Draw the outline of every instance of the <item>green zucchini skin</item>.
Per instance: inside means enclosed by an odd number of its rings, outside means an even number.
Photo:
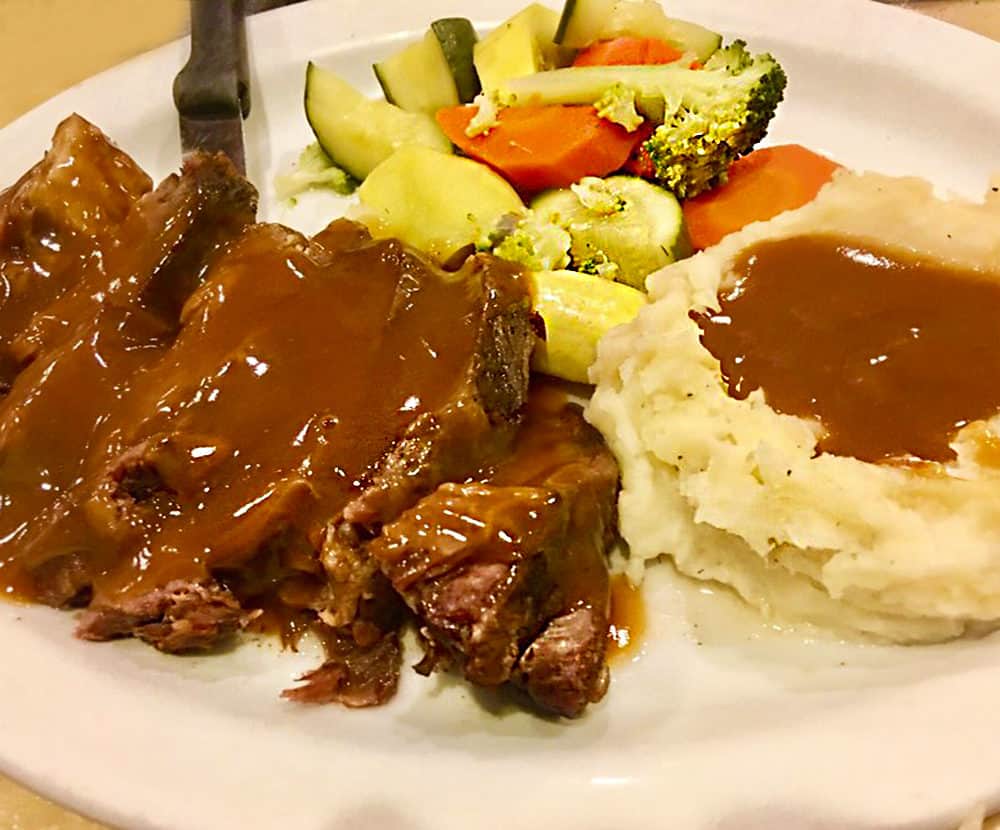
[[[408,112],[383,100],[369,100],[339,76],[310,62],[306,72],[304,103],[306,118],[320,146],[333,163],[361,182],[373,169],[403,146],[419,145],[450,154],[453,147],[431,116],[424,113]]]
[[[610,23],[614,15],[616,0],[566,0],[554,38],[554,42],[573,48],[582,48],[599,38],[601,29],[606,23]]]
[[[373,70],[387,101],[411,112],[422,112],[431,116],[439,109],[458,105],[460,102],[453,73],[434,31],[428,30],[421,39],[406,46],[401,50],[373,66]]]
[[[470,21],[463,18],[448,18],[433,22],[423,37],[383,60],[373,65],[373,71],[387,101],[411,112],[421,112],[432,115],[439,109],[470,103],[481,90],[479,79],[474,63],[474,51],[478,37]]]
[[[446,18],[432,22],[430,27],[439,43],[454,80],[460,103],[464,104],[471,103],[482,90],[480,80],[474,65],[474,48],[479,39],[472,22],[465,18]]]
[[[565,2],[556,31],[554,38],[554,42],[561,45],[565,39],[572,19],[574,15],[577,0],[565,0]]]
[[[377,63],[372,65],[373,72],[387,102],[393,105],[398,105],[392,94],[391,84],[381,64]]]
[[[554,38],[556,43],[579,49],[588,46],[597,41],[625,35],[658,38],[670,43],[683,53],[690,54],[700,61],[704,61],[721,46],[722,37],[717,33],[688,21],[667,17],[657,5],[636,10],[627,3],[622,3],[617,0],[566,0]]]

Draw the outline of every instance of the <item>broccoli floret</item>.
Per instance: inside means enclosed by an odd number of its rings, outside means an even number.
[[[477,112],[470,121],[465,131],[467,137],[474,137],[487,134],[494,128],[499,126],[499,114],[505,105],[499,93],[495,91],[484,91],[475,97],[472,104],[477,107]]]
[[[350,194],[356,189],[357,183],[351,176],[333,163],[317,142],[307,146],[300,155],[293,169],[275,177],[276,196],[280,199],[292,199],[304,191],[315,188],[326,188],[342,195]]]
[[[601,118],[624,127],[629,132],[634,132],[644,123],[644,119],[638,112],[636,108],[636,93],[622,84],[616,84],[608,90],[594,105],[597,115]]]
[[[591,256],[573,264],[573,270],[610,280],[616,280],[620,274],[621,270],[617,263],[613,262],[603,251],[597,251]]]
[[[574,193],[582,206],[595,215],[606,216],[622,213],[628,209],[628,203],[614,183],[610,181],[596,177],[584,177],[577,183],[570,186],[570,190]]]
[[[749,152],[764,136],[783,95],[787,80],[782,68],[770,54],[751,55],[743,41],[736,41],[711,56],[701,70],[681,70],[663,76],[677,82],[677,88],[666,82],[661,90],[665,103],[664,122],[644,145],[640,154],[639,169],[644,176],[655,180],[682,198],[690,198],[723,182],[729,167],[737,158]]]
[[[563,228],[558,225],[541,219],[529,210],[526,215],[520,218],[511,230],[501,229],[502,238],[496,241],[493,248],[494,255],[506,260],[517,263],[532,271],[564,269],[570,264],[569,252],[572,242],[570,234]]]

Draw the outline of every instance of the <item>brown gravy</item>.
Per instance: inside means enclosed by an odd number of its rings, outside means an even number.
[[[634,587],[625,575],[619,574],[611,578],[610,591],[609,646],[608,655],[609,659],[633,655],[638,649],[645,633],[646,623],[646,613],[641,589]]]
[[[579,408],[570,402],[566,392],[559,383],[536,377],[532,382],[523,422],[510,455],[482,477],[482,481],[501,486],[545,486],[556,492],[563,490],[574,493],[575,510],[591,519],[602,511],[602,494],[589,479],[585,452],[588,443],[593,450],[595,463],[604,446],[600,435],[580,419],[567,417],[567,407]],[[574,553],[558,558],[560,574],[557,581],[563,589],[567,608],[583,606],[602,608],[607,605],[608,577],[605,552],[606,542],[602,535],[609,522],[575,521],[571,517],[571,524],[584,528],[582,532],[575,529],[568,534],[566,544]]]
[[[817,235],[762,242],[746,252],[734,266],[735,286],[720,297],[720,311],[696,315],[705,347],[719,360],[731,396],[742,399],[759,388],[776,411],[820,420],[827,432],[818,445],[821,451],[872,461],[911,457],[932,461],[948,461],[955,457],[948,443],[964,424],[995,415],[1000,404],[1000,274],[985,274],[918,259],[909,254],[830,235]]]
[[[455,567],[458,562],[512,565],[525,555],[558,539],[565,549],[548,560],[561,594],[561,612],[581,607],[599,608],[602,615],[608,604],[609,585],[605,552],[611,521],[596,520],[607,509],[599,478],[593,478],[591,466],[601,463],[605,449],[599,433],[583,421],[578,404],[573,404],[559,384],[537,376],[532,383],[520,426],[508,452],[496,462],[479,470],[462,485],[444,485],[433,498],[396,520],[375,547],[378,558],[397,588],[407,589],[431,572]],[[567,517],[562,509],[565,501],[572,503],[573,511]],[[414,549],[420,551],[415,560],[411,557]]]
[[[38,312],[86,279],[92,282],[91,290],[100,290],[102,264],[117,246],[133,202],[151,189],[150,179],[124,154],[108,145],[100,131],[74,116],[57,133],[54,145],[47,157],[0,197],[0,378],[5,365],[15,370],[32,338],[29,324]],[[42,204],[35,203],[33,189],[18,186],[30,179],[44,179],[48,199]]]
[[[0,591],[23,599],[44,601],[36,577],[43,565],[70,556],[81,558],[96,600],[136,595],[171,581],[221,576],[251,608],[257,596],[266,612],[260,624],[281,630],[292,642],[307,621],[282,608],[306,608],[321,583],[316,551],[324,523],[356,493],[366,472],[414,417],[445,404],[473,347],[479,281],[442,273],[395,242],[365,242],[345,226],[333,228],[314,243],[274,225],[251,227],[207,274],[203,284],[185,305],[176,338],[145,330],[147,316],[134,296],[112,302],[66,296],[56,308],[72,336],[39,356],[19,377],[0,410]]]

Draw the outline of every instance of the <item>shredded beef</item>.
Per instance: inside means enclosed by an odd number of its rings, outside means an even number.
[[[245,624],[247,616],[230,592],[214,584],[204,585],[175,581],[162,588],[131,598],[105,605],[93,604],[80,617],[76,635],[83,639],[102,641],[121,637],[134,636],[167,653],[179,653],[213,648]]]

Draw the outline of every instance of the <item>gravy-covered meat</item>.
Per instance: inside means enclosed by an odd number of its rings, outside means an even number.
[[[0,575],[9,592],[57,605],[81,601],[121,556],[134,556],[102,532],[101,503],[93,499],[90,483],[102,475],[121,442],[121,425],[134,415],[127,406],[145,373],[168,351],[178,324],[177,316],[161,309],[161,301],[183,283],[194,284],[200,272],[220,248],[253,221],[257,195],[224,158],[193,158],[181,175],[168,178],[157,190],[140,198],[109,232],[116,241],[109,249],[78,266],[62,290],[13,342],[32,352],[32,359],[18,374],[0,408],[0,495],[6,508],[0,514]],[[129,486],[135,473],[122,470],[119,485]]]
[[[42,316],[49,305],[80,284],[85,275],[100,269],[101,262],[120,244],[119,232],[138,200],[151,189],[150,178],[96,128],[78,116],[72,116],[59,125],[45,158],[0,196],[0,392],[7,392],[15,376],[33,357],[34,345],[26,334],[34,318]]]
[[[524,688],[540,706],[563,715],[575,715],[603,696],[607,683],[606,652],[609,593],[606,554],[613,535],[618,476],[616,463],[597,433],[583,421],[580,411],[553,388],[535,388],[513,452],[470,482],[444,484],[388,526],[370,547],[380,566],[417,615],[432,649],[457,661],[468,680],[493,687],[511,681]]]
[[[153,192],[140,170],[81,119],[62,125],[49,157],[0,199],[0,262],[7,292],[0,306],[0,363],[8,369],[0,423],[0,591],[25,600],[83,609],[77,635],[90,641],[135,636],[168,653],[210,649],[243,628],[279,632],[287,646],[309,631],[324,643],[327,660],[284,694],[294,701],[369,706],[386,702],[396,691],[401,661],[400,628],[415,616],[433,653],[449,654],[470,681],[484,685],[517,684],[548,710],[573,716],[604,693],[608,599],[606,549],[612,534],[617,468],[595,432],[554,391],[539,387],[529,399],[529,363],[535,339],[528,283],[514,267],[490,256],[473,256],[456,272],[447,272],[396,240],[375,240],[355,222],[336,221],[311,240],[280,225],[255,224],[256,192],[223,157],[195,155]],[[480,523],[459,540],[455,521]],[[33,282],[43,271],[59,278]]]

